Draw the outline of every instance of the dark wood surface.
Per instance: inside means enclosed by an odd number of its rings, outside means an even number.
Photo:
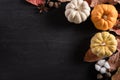
[[[47,13],[40,14],[37,8],[34,6],[28,3],[23,0],[0,0],[0,80],[96,80],[96,72],[94,69],[94,63],[87,63],[83,61],[83,56],[84,58],[85,53],[89,47],[90,40],[91,38],[97,31],[94,27],[89,17],[87,21],[86,21],[81,24],[76,25],[68,22],[64,15],[65,5],[65,4],[60,7],[59,9],[55,9],[51,10]]]

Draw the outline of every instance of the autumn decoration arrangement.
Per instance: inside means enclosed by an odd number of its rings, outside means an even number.
[[[98,73],[96,78],[100,80],[107,80],[105,79],[114,80],[120,80],[120,0],[55,0],[25,0],[28,2],[36,6],[40,12],[41,13],[50,11],[51,9],[58,8],[63,4],[65,4],[65,11],[64,13],[67,21],[74,24],[79,24],[87,20],[90,15],[91,20],[93,23],[95,28],[99,30],[92,38],[91,36],[90,44],[89,48],[85,55],[84,60],[86,62],[95,62],[95,69]]]

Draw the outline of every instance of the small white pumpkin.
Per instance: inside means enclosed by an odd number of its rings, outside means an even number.
[[[74,23],[79,24],[87,19],[90,14],[90,8],[87,2],[82,0],[73,0],[66,5],[65,15],[69,22],[73,22]]]

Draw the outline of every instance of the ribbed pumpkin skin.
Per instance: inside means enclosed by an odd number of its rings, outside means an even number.
[[[95,6],[91,13],[91,19],[95,27],[100,30],[106,30],[110,29],[115,25],[118,15],[118,13],[116,9],[113,5],[107,4],[100,4],[96,6]]]
[[[110,32],[104,32],[106,31],[102,32],[99,32],[97,33],[92,37],[90,46],[91,50],[93,53],[94,54],[98,56],[99,57],[109,57],[110,56],[116,51],[117,47],[117,41],[114,35],[109,33]]]
[[[82,0],[73,0],[67,4],[65,8],[65,16],[68,20],[68,21],[72,23],[79,24],[85,21],[86,21],[90,14],[90,10],[91,10],[87,2]]]

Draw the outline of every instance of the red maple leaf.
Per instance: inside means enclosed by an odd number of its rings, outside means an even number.
[[[36,6],[38,6],[45,3],[45,0],[25,0],[28,2]]]

